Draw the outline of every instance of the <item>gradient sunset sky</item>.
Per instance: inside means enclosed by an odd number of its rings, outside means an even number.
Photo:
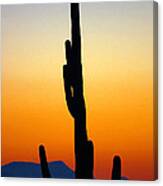
[[[122,174],[130,179],[144,179],[146,180],[154,178],[154,168],[153,105],[153,5],[152,1],[147,2],[123,2],[81,3],[80,9],[81,19],[82,49],[82,58],[84,81],[84,88],[87,110],[87,128],[89,137],[93,140],[95,149],[95,167],[94,174],[96,178],[107,179],[111,178],[112,159],[114,155],[119,154],[122,159]],[[74,129],[73,120],[69,113],[66,105],[63,85],[62,68],[65,62],[64,41],[70,37],[70,6],[66,3],[60,4],[20,5],[2,5],[2,50],[3,54],[2,58],[3,62],[2,81],[2,163],[3,165],[13,161],[29,161],[38,162],[38,148],[39,144],[44,144],[47,152],[48,161],[62,160],[74,170]]]

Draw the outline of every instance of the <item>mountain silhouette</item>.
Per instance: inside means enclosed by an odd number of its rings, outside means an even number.
[[[10,163],[5,165],[1,167],[1,176],[4,177],[16,177],[33,178],[42,178],[41,167],[40,169],[40,164],[35,163],[31,162],[12,162]],[[62,178],[71,179],[75,178],[75,174],[74,173],[64,162],[60,161],[56,161],[52,162],[49,162],[48,165],[53,179],[54,178]]]

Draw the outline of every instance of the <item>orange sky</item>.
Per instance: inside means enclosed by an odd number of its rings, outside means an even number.
[[[84,87],[87,110],[87,126],[89,137],[93,140],[95,149],[95,178],[110,178],[113,155],[120,154],[122,161],[122,173],[130,179],[154,179],[154,152],[153,123],[154,119],[153,114],[153,25],[152,2],[133,2],[127,3],[113,2],[111,3],[83,3],[81,6],[82,54],[83,62]],[[3,54],[2,58],[3,62],[2,81],[2,165],[14,161],[34,161],[38,162],[38,147],[41,142],[46,146],[49,161],[62,160],[69,166],[74,169],[74,131],[73,121],[67,109],[64,94],[62,72],[62,67],[65,62],[64,45],[64,41],[70,37],[69,12],[69,4],[45,4],[43,5],[7,5],[2,7],[2,48]]]

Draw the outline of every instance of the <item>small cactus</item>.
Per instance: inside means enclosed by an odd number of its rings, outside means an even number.
[[[121,180],[121,161],[120,156],[114,156],[113,161],[112,176],[112,180]]]
[[[50,178],[51,177],[50,172],[48,166],[48,164],[46,154],[45,149],[43,145],[40,145],[39,147],[39,151],[40,163],[41,167],[42,175],[44,178]]]

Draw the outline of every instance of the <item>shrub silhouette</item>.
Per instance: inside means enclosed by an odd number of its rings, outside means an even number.
[[[83,93],[83,79],[82,75],[81,52],[81,44],[80,25],[79,4],[77,3],[72,3],[71,6],[71,24],[72,22],[71,31],[71,42],[70,40],[66,40],[65,45],[65,49],[67,64],[63,66],[64,87],[67,105],[70,113],[74,119],[75,137],[75,172],[76,178],[93,178],[93,145],[92,141],[88,140],[86,128],[86,110],[85,101]]]

